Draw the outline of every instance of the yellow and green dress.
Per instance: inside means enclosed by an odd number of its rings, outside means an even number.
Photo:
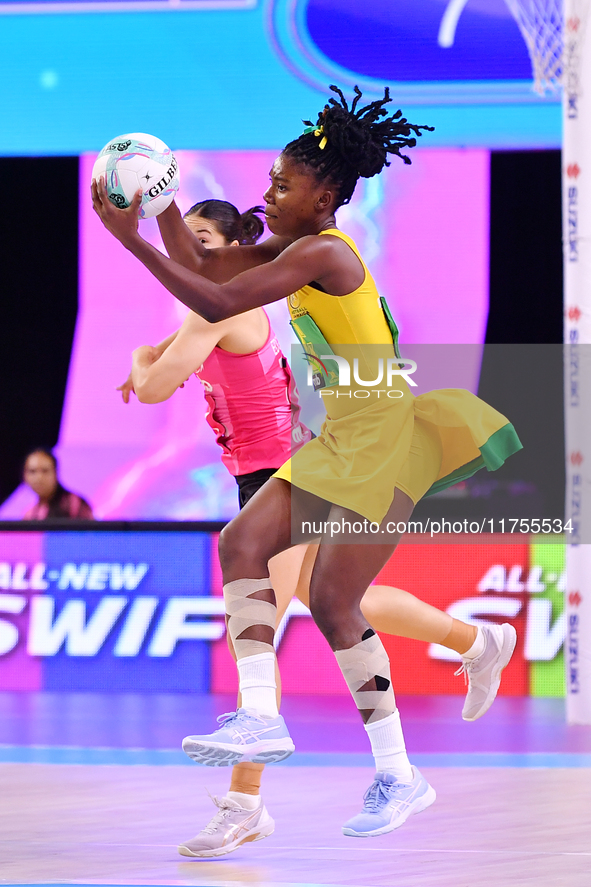
[[[397,330],[352,239],[337,229],[329,229],[319,234],[341,238],[361,260],[366,276],[361,286],[348,295],[336,297],[307,285],[288,298],[292,325],[309,359],[322,368],[325,387],[321,391],[327,414],[319,436],[303,446],[274,475],[335,505],[340,505],[378,524],[383,520],[392,502],[395,488],[401,489],[415,502],[473,475],[482,467],[495,471],[509,456],[523,447],[509,420],[466,389],[440,389],[414,397],[404,377],[397,374],[390,379],[394,387],[386,388],[386,367],[398,367]],[[353,381],[342,385],[322,357],[325,353],[347,359]],[[379,378],[382,371],[383,385],[366,385]]]

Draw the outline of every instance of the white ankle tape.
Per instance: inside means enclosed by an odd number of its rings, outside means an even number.
[[[271,589],[270,579],[238,579],[226,584],[223,588],[226,611],[228,618],[228,628],[234,647],[237,659],[264,653],[275,652],[272,644],[250,639],[239,639],[241,634],[254,626],[263,625],[271,628],[274,633],[276,621],[276,605],[269,602],[248,597],[255,592]]]
[[[390,677],[390,670],[388,657],[381,641],[376,633],[350,648],[345,650],[335,651],[335,656],[358,709],[363,710],[373,710],[367,722],[369,724],[387,717],[396,711],[395,699]],[[388,682],[387,689],[363,691],[360,688],[373,678],[381,679]]]

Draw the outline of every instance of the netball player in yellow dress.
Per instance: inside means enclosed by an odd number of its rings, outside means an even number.
[[[376,761],[376,774],[359,814],[343,825],[345,835],[374,836],[390,831],[434,802],[435,791],[408,761],[391,683],[388,657],[378,636],[364,618],[359,605],[363,593],[392,554],[417,500],[430,490],[443,488],[483,467],[496,468],[521,445],[509,421],[469,392],[455,389],[413,397],[404,376],[396,376],[395,397],[380,397],[378,390],[332,378],[328,360],[323,395],[328,414],[319,437],[304,446],[248,503],[221,535],[220,550],[228,628],[237,658],[243,708],[224,718],[214,734],[187,737],[182,746],[194,760],[215,766],[245,761],[268,763],[287,757],[295,748],[276,706],[273,639],[276,611],[267,565],[270,558],[296,543],[318,535],[318,528],[347,527],[336,545],[330,531],[322,534],[310,581],[310,610],[331,647],[363,719]],[[395,330],[377,297],[375,286],[353,243],[336,228],[335,211],[349,201],[359,176],[371,177],[388,165],[388,155],[412,146],[423,128],[385,110],[389,95],[358,110],[359,90],[350,108],[340,90],[301,137],[288,144],[273,166],[265,198],[267,223],[274,236],[258,246],[203,251],[187,240],[182,266],[142,240],[137,229],[138,195],[128,210],[118,210],[109,203],[102,180],[93,184],[93,204],[105,226],[178,298],[211,323],[288,296],[294,323],[302,341],[333,355],[332,364],[348,359],[362,380],[376,379],[381,360],[396,374]],[[492,690],[512,653],[515,637],[509,625],[480,633],[466,657],[482,663]],[[178,236],[177,257],[183,253],[180,215],[173,210],[158,217],[164,240]],[[369,391],[369,397],[356,395],[359,387]]]

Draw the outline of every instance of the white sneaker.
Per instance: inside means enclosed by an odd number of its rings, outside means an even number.
[[[189,857],[216,857],[225,855],[237,849],[241,844],[260,840],[272,834],[274,830],[274,821],[269,815],[260,797],[258,807],[254,810],[249,810],[242,807],[235,801],[226,797],[212,797],[214,804],[218,807],[218,811],[207,825],[197,836],[178,846],[179,855]]]
[[[481,625],[485,640],[485,650],[475,659],[462,659],[462,664],[455,674],[463,674],[468,684],[468,690],[461,717],[467,721],[474,721],[486,713],[496,697],[500,684],[502,672],[509,662],[515,648],[517,636],[513,626],[507,623],[500,625]]]

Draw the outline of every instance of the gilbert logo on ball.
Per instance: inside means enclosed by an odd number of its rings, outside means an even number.
[[[164,142],[156,137],[143,133],[132,133],[119,136],[109,141],[99,154],[93,168],[92,178],[98,180],[99,176],[104,176],[109,199],[120,209],[129,206],[137,189],[142,188],[142,200],[139,212],[140,219],[156,216],[170,205],[179,187],[179,175],[178,164],[172,152]]]

